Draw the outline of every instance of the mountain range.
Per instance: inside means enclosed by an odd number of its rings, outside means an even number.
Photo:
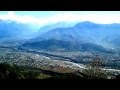
[[[120,40],[117,38],[120,38],[120,24],[97,24],[90,22],[86,21],[86,22],[79,23],[73,27],[59,28],[53,29],[41,35],[40,35],[34,39],[41,40],[43,39],[41,38],[46,39],[58,39],[60,40],[75,41],[88,42],[102,44],[104,45],[106,42],[106,44],[109,43],[109,44],[115,40],[115,39]],[[46,36],[48,37],[45,37]]]
[[[0,20],[0,39],[7,38],[17,39],[19,38],[25,39],[29,36],[32,35],[32,37],[34,38],[30,39],[23,44],[22,47],[26,47],[38,49],[53,50],[57,50],[76,51],[96,51],[107,52],[110,50],[114,50],[119,51],[120,47],[120,24],[115,23],[111,24],[99,24],[87,21],[78,23],[77,24],[69,23],[57,23],[52,25],[48,25],[41,28],[36,32],[33,31],[33,28],[30,28],[30,26],[26,24],[19,23],[14,21],[6,20]]]
[[[39,49],[41,46],[39,45],[44,45],[42,44],[48,42],[48,45],[49,46],[44,47],[45,49],[51,47],[51,45],[49,42],[51,41],[52,45],[53,44],[52,46],[57,47],[63,49],[59,45],[61,41],[61,43],[64,42],[64,45],[66,41],[66,47],[63,48],[73,48],[74,45],[74,50],[83,50],[88,51],[87,47],[88,48],[93,50],[96,49],[95,50],[101,51],[101,48],[107,51],[110,50],[116,50],[120,49],[119,44],[120,46],[120,40],[119,42],[120,36],[120,24],[97,24],[92,22],[86,21],[85,22],[77,23],[76,25],[69,27],[63,27],[59,28],[51,29],[45,32],[30,40],[30,44],[29,42],[25,43],[29,45],[36,44],[37,42]],[[93,48],[93,47],[97,47],[97,49]],[[52,43],[54,42],[54,39],[56,43]],[[67,45],[68,43],[69,41],[69,45]],[[61,45],[64,46],[62,43]],[[55,49],[54,47],[53,49]],[[34,45],[33,46],[34,48]]]

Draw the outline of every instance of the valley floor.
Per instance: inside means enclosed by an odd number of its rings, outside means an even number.
[[[34,68],[43,70],[47,70],[51,72],[58,73],[62,73],[60,74],[55,74],[58,75],[58,76],[66,73],[74,73],[79,71],[79,72],[83,71],[86,67],[87,63],[89,63],[94,57],[94,55],[88,52],[48,52],[32,50],[25,50],[21,48],[11,47],[2,47],[4,46],[0,47],[0,63],[5,63],[12,64],[16,65],[20,67]],[[111,67],[115,67],[113,66],[117,63],[115,62],[113,63],[108,65],[108,67],[106,64],[106,69],[103,69],[109,71],[118,75],[119,75],[120,71],[115,69],[115,68],[109,68]],[[106,55],[110,58],[113,57],[114,60],[115,55],[110,56],[112,55]],[[51,77],[51,75],[41,74],[46,77]],[[117,67],[118,70],[120,65],[119,62],[118,62],[116,67]],[[120,60],[117,60],[115,61],[119,61]],[[120,57],[116,58],[119,59],[119,58]],[[104,56],[106,56],[105,54]],[[81,77],[81,74],[80,75]]]

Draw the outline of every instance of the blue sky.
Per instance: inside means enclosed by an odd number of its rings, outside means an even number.
[[[81,14],[91,14],[89,13],[94,14],[120,14],[120,11],[15,11],[13,12],[17,15],[21,15],[21,16],[26,15],[30,16],[28,15],[33,16],[39,18],[40,17],[51,16],[57,14],[64,13],[68,13]],[[0,14],[4,14],[4,15],[8,14],[9,11],[0,11]]]
[[[37,17],[37,18],[50,16],[58,14],[67,12],[76,13],[75,11],[15,11],[13,12],[17,15],[19,15],[23,16],[24,15]],[[9,11],[0,11],[0,14],[4,14],[4,15],[8,14]]]
[[[112,23],[120,23],[120,11],[0,11],[0,19],[7,20],[12,20],[24,23],[29,23],[41,25],[53,23],[62,22],[75,22],[90,21],[97,23],[101,23],[105,24]]]

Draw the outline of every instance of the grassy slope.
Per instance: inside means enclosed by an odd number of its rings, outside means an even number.
[[[77,72],[71,73],[61,73],[48,70],[44,70],[35,68],[21,67],[19,67],[15,65],[10,65],[5,63],[1,63],[0,66],[0,79],[82,79],[87,78],[84,74],[80,73],[79,74],[79,75],[77,75],[78,73]]]
[[[0,79],[104,79],[102,78],[89,76],[84,74],[80,72],[75,71],[77,72],[66,73],[62,73],[48,70],[39,69],[35,68],[21,67],[19,65],[19,67],[15,65],[5,64],[7,63],[1,63],[0,66]]]

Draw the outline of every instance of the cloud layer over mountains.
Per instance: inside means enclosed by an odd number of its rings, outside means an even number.
[[[120,23],[120,12],[114,11],[115,12],[110,11],[112,12],[106,11],[98,11],[100,12],[94,11],[66,11],[56,12],[58,11],[54,12],[54,14],[53,15],[49,15],[50,12],[45,11],[49,14],[46,16],[44,16],[40,17],[42,16],[37,17],[30,15],[19,15],[15,13],[17,12],[13,11],[9,11],[8,14],[2,14],[2,12],[0,12],[0,19],[5,20],[12,20],[24,23],[29,23],[41,25],[49,24],[53,23],[62,22],[78,22],[89,21],[97,23],[107,24],[114,23]],[[39,15],[45,12],[43,11],[38,11],[36,14],[38,13]],[[32,13],[34,13],[33,11]]]

